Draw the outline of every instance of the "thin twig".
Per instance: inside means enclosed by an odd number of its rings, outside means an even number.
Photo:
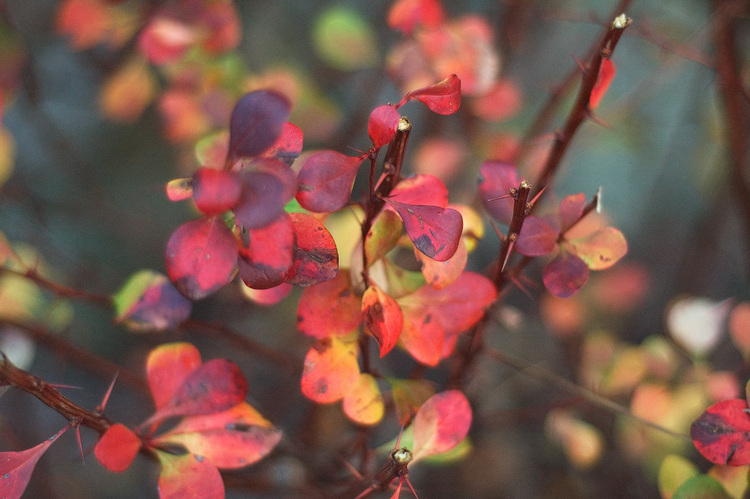
[[[591,403],[615,413],[623,415],[641,424],[675,437],[683,439],[690,440],[689,436],[669,429],[632,413],[625,407],[593,391],[576,384],[556,374],[546,370],[538,366],[499,351],[491,347],[485,347],[485,353],[490,357],[524,374],[550,384],[573,395],[583,398]]]

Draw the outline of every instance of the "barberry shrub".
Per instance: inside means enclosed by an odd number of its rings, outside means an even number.
[[[726,121],[734,200],[745,222],[750,189],[745,182],[750,104],[738,53],[740,2],[715,2],[714,53],[674,35],[662,12],[621,2],[609,13],[541,2],[473,5],[473,12],[435,0],[394,0],[378,13],[369,5],[301,5],[201,0],[169,2],[62,0],[46,14],[56,36],[33,39],[21,6],[4,9],[0,59],[8,64],[0,83],[0,114],[8,115],[0,139],[0,382],[7,428],[0,440],[0,496],[220,498],[232,493],[272,497],[476,497],[560,495],[560,483],[574,496],[742,497],[748,493],[750,410],[739,386],[750,349],[748,309],[738,283],[711,299],[723,282],[683,285],[666,277],[687,272],[668,236],[678,224],[652,216],[682,194],[662,179],[621,165],[659,156],[640,144],[661,139],[655,131],[675,110],[654,82],[687,80],[668,71],[694,64],[714,69]],[[56,89],[69,100],[86,93],[76,128],[60,115]],[[719,242],[729,209],[717,203],[701,238]],[[74,77],[50,82],[45,62],[56,49]],[[667,54],[650,79],[639,80],[645,48]],[[280,48],[292,32],[310,37],[284,56]],[[568,29],[560,40],[551,35],[550,20]],[[715,258],[710,269],[731,283],[738,272],[721,273]],[[647,322],[655,307],[663,323]],[[30,394],[45,406],[31,410]]]

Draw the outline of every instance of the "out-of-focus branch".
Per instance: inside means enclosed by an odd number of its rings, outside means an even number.
[[[714,0],[713,4],[716,13],[715,28],[716,60],[719,90],[724,105],[731,169],[732,186],[742,216],[744,220],[746,244],[750,250],[750,179],[748,175],[750,164],[748,153],[748,143],[750,139],[750,102],[746,99],[740,76],[740,57],[737,50],[736,35],[736,21],[742,10],[748,8],[745,1]]]

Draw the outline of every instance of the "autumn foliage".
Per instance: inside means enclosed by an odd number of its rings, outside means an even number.
[[[728,467],[750,467],[750,409],[737,388],[742,371],[714,370],[707,360],[728,331],[734,354],[750,359],[749,302],[682,296],[668,306],[664,321],[669,337],[652,334],[636,345],[610,332],[626,313],[634,313],[653,282],[637,263],[625,261],[630,246],[603,202],[602,191],[568,192],[558,179],[582,126],[600,126],[618,134],[617,112],[611,125],[600,117],[614,102],[618,43],[633,20],[619,11],[603,23],[589,50],[574,45],[573,73],[550,93],[547,103],[533,102],[501,67],[521,37],[513,28],[530,14],[517,1],[504,8],[506,34],[486,15],[459,13],[439,0],[395,0],[381,20],[393,39],[382,55],[375,48],[377,36],[362,14],[334,4],[316,16],[310,29],[313,52],[331,80],[367,70],[370,86],[347,104],[354,109],[346,120],[311,78],[280,67],[253,73],[243,59],[243,6],[228,0],[193,0],[166,3],[95,0],[61,0],[51,24],[68,49],[103,64],[95,102],[101,117],[126,128],[158,115],[160,131],[175,152],[175,164],[160,191],[182,218],[157,237],[164,262],[157,268],[132,268],[116,287],[99,294],[84,284],[69,287],[36,250],[0,237],[0,334],[8,327],[76,364],[106,376],[110,386],[95,409],[77,405],[65,385],[53,385],[0,350],[0,384],[30,393],[68,421],[53,437],[23,451],[0,451],[0,497],[22,497],[40,459],[64,433],[75,434],[82,459],[90,451],[104,470],[126,476],[142,465],[158,470],[146,487],[161,498],[223,498],[227,490],[322,497],[406,497],[421,494],[410,468],[456,465],[477,449],[493,425],[525,422],[493,390],[516,379],[491,372],[499,366],[541,382],[555,397],[528,410],[544,437],[579,474],[602,464],[608,446],[619,446],[630,466],[639,461],[665,498],[742,496],[748,492]],[[135,352],[118,363],[137,364],[138,373],[103,357],[95,345],[81,346],[61,332],[76,328],[74,302],[102,309]],[[532,343],[524,354],[538,354],[553,345],[569,365],[558,375],[543,364],[516,358],[503,347],[523,337]],[[0,190],[12,173],[13,140],[0,128]],[[0,112],[22,86],[21,73],[9,65],[8,78],[0,78]],[[111,407],[123,383],[135,392],[132,415]],[[693,449],[717,466],[705,474],[689,460]],[[479,492],[486,468],[467,472]],[[388,82],[376,92],[375,72]],[[152,227],[145,219],[127,230]],[[201,355],[224,344],[221,355]],[[85,446],[82,428],[95,434]],[[26,55],[9,44],[19,61]]]

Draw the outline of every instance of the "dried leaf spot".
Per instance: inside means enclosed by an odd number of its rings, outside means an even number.
[[[315,392],[319,394],[325,394],[328,390],[328,382],[326,378],[319,378],[315,384]]]

